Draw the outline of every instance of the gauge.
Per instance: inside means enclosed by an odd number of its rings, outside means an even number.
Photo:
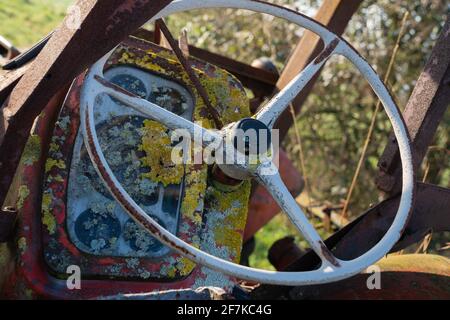
[[[75,144],[69,180],[67,229],[72,240],[79,249],[95,255],[109,255],[129,257],[160,257],[171,251],[130,219],[128,215],[118,206],[94,168],[79,132]],[[140,149],[143,139],[143,129],[147,118],[109,96],[105,94],[97,97],[94,110],[102,110],[94,115],[98,138],[108,164],[119,182],[135,201],[154,219],[172,233],[177,234],[183,187],[182,183],[165,185],[145,177],[152,169],[143,165],[142,159],[146,155]],[[108,80],[137,95],[190,120],[193,113],[194,101],[188,90],[176,82],[139,69],[126,66],[119,66],[109,70],[104,74]]]

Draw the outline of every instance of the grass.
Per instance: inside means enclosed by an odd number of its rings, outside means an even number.
[[[13,43],[17,47],[21,49],[26,49],[42,38],[52,30],[58,26],[65,16],[67,8],[73,1],[68,0],[0,0],[0,34]]]
[[[260,230],[255,235],[256,245],[253,254],[250,256],[249,261],[250,266],[268,270],[275,270],[267,258],[268,252],[274,242],[287,236],[295,236],[295,242],[301,249],[307,249],[310,247],[302,237],[299,232],[284,213],[281,213],[276,216]],[[324,240],[330,235],[322,226],[321,222],[314,218],[310,220],[318,231],[318,232]]]

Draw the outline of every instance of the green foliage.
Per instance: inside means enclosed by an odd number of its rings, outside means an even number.
[[[73,0],[0,0],[0,34],[9,40],[19,48],[26,48],[40,39],[56,27],[61,21],[65,15],[67,7]]]
[[[310,248],[307,242],[299,233],[296,228],[288,218],[286,215],[280,214],[275,217],[263,228],[255,234],[255,249],[252,255],[250,256],[249,261],[250,266],[268,270],[275,270],[268,260],[267,257],[268,252],[274,242],[285,237],[286,235],[293,236],[297,245],[304,250]],[[325,230],[320,221],[314,218],[311,220],[317,229],[320,236],[325,239],[332,234],[329,231]]]

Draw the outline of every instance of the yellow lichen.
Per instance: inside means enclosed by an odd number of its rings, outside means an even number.
[[[25,201],[28,196],[29,196],[30,192],[27,186],[25,185],[21,185],[18,190],[18,196],[17,205],[17,209],[19,210],[22,208]]]
[[[153,71],[157,72],[164,73],[165,69],[163,69],[160,65],[156,64],[153,62],[156,56],[156,54],[152,53],[148,53],[148,54],[141,58],[140,57],[136,57],[133,53],[127,51],[125,52],[124,52],[119,60],[120,63],[129,64],[133,64],[139,67]]]
[[[52,152],[57,152],[59,149],[58,143],[57,145],[55,142],[51,142],[49,147],[49,151]]]
[[[181,277],[182,276],[186,276],[190,274],[195,267],[197,265],[186,257],[183,257],[179,259],[177,266],[178,271]]]
[[[159,182],[166,186],[170,184],[180,184],[184,174],[184,167],[180,164],[174,164],[172,161],[172,153],[171,140],[167,132],[167,128],[157,122],[150,120],[145,120],[142,130],[142,143],[139,149],[145,152],[145,156],[141,159],[142,165],[149,168],[150,172],[143,174],[143,177],[147,178],[155,182]]]
[[[42,212],[43,214],[42,219],[42,223],[46,226],[49,233],[50,234],[54,234],[56,231],[56,220],[54,216],[51,212],[51,209],[52,195],[50,192],[46,191],[43,195],[42,202]]]
[[[217,223],[213,227],[214,238],[217,245],[226,247],[234,254],[233,258],[235,262],[239,261],[242,244],[242,235],[247,219],[248,201],[250,194],[251,185],[247,180],[237,189],[231,192],[222,192],[218,189],[212,188],[212,197],[217,200],[214,204],[213,209],[224,213],[221,223]]]
[[[45,169],[46,173],[50,172],[50,170],[54,167],[56,167],[60,169],[65,169],[66,167],[65,162],[62,160],[58,160],[50,158],[48,158],[45,165]]]
[[[20,239],[19,237],[17,244],[18,248],[22,255],[26,250],[27,248],[26,238],[25,237],[21,237]]]
[[[199,205],[199,201],[205,193],[206,187],[206,178],[207,174],[206,170],[191,170],[186,174],[185,183],[185,195],[181,207],[181,213],[192,221],[197,224],[201,224],[202,220],[201,213],[196,211]]]
[[[22,162],[26,165],[30,165],[32,164],[39,159],[41,151],[41,140],[39,136],[37,135],[30,135],[30,136],[24,149],[22,156]]]

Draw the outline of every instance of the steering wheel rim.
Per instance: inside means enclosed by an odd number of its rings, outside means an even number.
[[[188,244],[166,230],[144,212],[123,188],[111,170],[100,147],[95,129],[94,112],[95,98],[102,93],[107,93],[129,106],[173,129],[185,129],[192,133],[196,130],[202,132],[204,146],[224,139],[226,131],[216,132],[203,128],[152,103],[139,98],[108,82],[103,78],[103,68],[110,54],[108,54],[91,67],[83,85],[80,102],[82,131],[86,147],[95,169],[113,196],[130,216],[164,244],[197,263],[238,278],[263,283],[283,285],[310,285],[337,281],[359,273],[383,257],[399,239],[412,211],[415,185],[409,135],[402,117],[388,90],[371,66],[345,40],[329,31],[322,25],[310,18],[290,9],[259,1],[246,0],[176,0],[166,7],[151,21],[176,13],[195,9],[218,8],[227,8],[246,9],[256,12],[269,14],[290,21],[319,35],[325,43],[325,48],[312,63],[301,72],[253,117],[263,123],[270,129],[281,114],[293,99],[332,55],[337,54],[344,56],[360,71],[369,83],[380,100],[391,122],[399,146],[402,165],[402,193],[398,210],[392,225],[381,240],[367,252],[357,258],[347,261],[337,259],[325,245],[281,180],[279,174],[265,174],[269,172],[274,173],[274,166],[271,161],[264,161],[257,167],[251,170],[247,167],[243,168],[265,186],[306,239],[322,261],[320,268],[312,271],[290,272],[269,271],[242,266],[214,256]]]

